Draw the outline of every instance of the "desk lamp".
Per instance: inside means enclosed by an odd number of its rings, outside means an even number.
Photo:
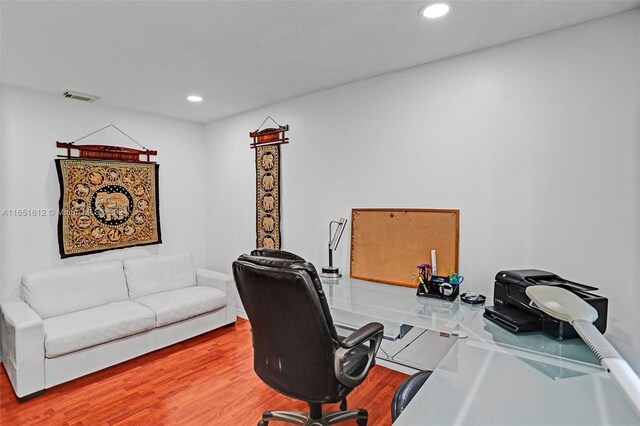
[[[569,290],[558,287],[539,285],[541,286],[528,286],[525,291],[527,295],[531,300],[531,306],[538,309],[554,318],[564,321],[569,322],[584,341],[599,359],[602,365],[611,375],[637,414],[640,416],[640,379],[622,357],[593,324],[598,317],[597,310]]]
[[[341,273],[339,272],[339,268],[333,266],[333,252],[337,247],[339,243],[348,219],[342,218],[338,221],[331,221],[329,227],[329,267],[323,267],[322,270],[321,276],[327,278],[337,278],[341,277]],[[335,230],[332,235],[332,225],[337,224]]]

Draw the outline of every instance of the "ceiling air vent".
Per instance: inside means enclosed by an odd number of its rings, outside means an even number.
[[[100,98],[97,96],[83,93],[72,91],[67,90],[63,94],[65,98],[75,99],[78,100],[90,102],[95,102],[95,101]]]

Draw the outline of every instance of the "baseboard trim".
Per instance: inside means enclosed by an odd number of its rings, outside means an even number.
[[[412,375],[421,371],[410,367],[393,362],[390,362],[380,358],[376,357],[375,363],[378,365],[395,371],[409,375]]]
[[[18,397],[19,402],[22,403],[37,397],[43,395],[45,390],[43,389],[41,390],[40,390],[22,397]]]

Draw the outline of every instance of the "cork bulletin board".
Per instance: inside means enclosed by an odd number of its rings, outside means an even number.
[[[351,250],[351,277],[355,278],[417,288],[418,265],[422,263],[431,263],[431,249],[437,250],[437,261],[438,275],[448,275],[453,271],[458,272],[459,222],[459,210],[425,209],[352,209]]]

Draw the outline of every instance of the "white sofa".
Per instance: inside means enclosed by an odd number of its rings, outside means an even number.
[[[194,267],[190,254],[154,256],[130,260],[101,262],[57,268],[25,274],[21,286],[21,298],[2,302],[2,361],[17,396],[26,399],[41,394],[45,389],[234,322],[236,318],[237,296],[233,278],[229,275]]]

